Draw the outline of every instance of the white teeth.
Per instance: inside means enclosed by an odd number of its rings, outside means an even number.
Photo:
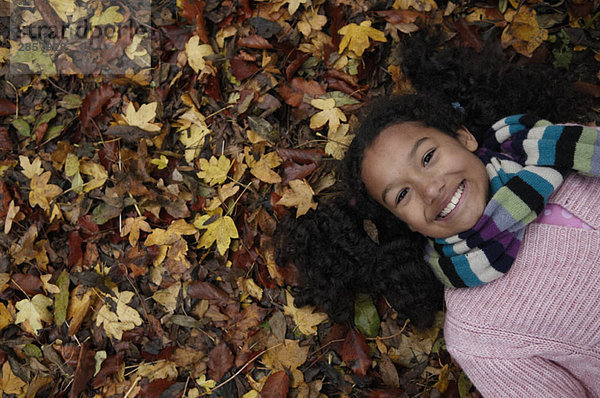
[[[454,194],[450,201],[447,205],[442,211],[439,215],[439,217],[443,218],[447,216],[455,207],[456,205],[459,201],[464,191],[464,183],[461,183],[457,190]]]

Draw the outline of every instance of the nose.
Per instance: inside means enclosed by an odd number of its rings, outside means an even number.
[[[435,202],[439,197],[443,191],[444,183],[442,179],[429,176],[427,177],[423,176],[419,178],[416,183],[416,187],[422,198],[424,202],[429,205]]]

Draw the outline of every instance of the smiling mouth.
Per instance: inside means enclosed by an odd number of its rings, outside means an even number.
[[[449,202],[448,203],[438,216],[438,218],[444,218],[446,217],[453,211],[460,200],[463,194],[465,186],[463,180]]]

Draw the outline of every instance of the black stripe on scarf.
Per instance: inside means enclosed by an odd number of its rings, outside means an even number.
[[[565,126],[561,135],[556,144],[556,148],[560,148],[560,150],[557,149],[555,156],[555,164],[557,168],[571,170],[573,167],[576,144],[580,139],[583,131],[583,126]]]
[[[544,199],[540,193],[533,187],[516,175],[509,180],[505,186],[509,189],[527,205],[527,206],[538,214],[542,211],[545,205]]]
[[[464,287],[468,287],[463,281],[456,271],[454,266],[450,258],[446,256],[442,256],[439,261],[440,267],[445,275],[450,281],[453,287],[459,288]],[[434,243],[435,249],[437,252],[441,252],[441,245]]]

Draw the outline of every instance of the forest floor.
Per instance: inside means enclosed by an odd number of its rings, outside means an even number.
[[[0,386],[3,396],[134,397],[398,397],[480,397],[445,349],[442,333],[443,312],[433,328],[419,332],[380,304],[375,318],[359,328],[336,324],[313,308],[294,308],[292,286],[298,282],[297,272],[275,265],[272,240],[277,223],[289,211],[301,216],[333,191],[335,162],[343,156],[357,121],[356,112],[372,97],[411,90],[397,63],[400,38],[427,25],[441,25],[452,43],[481,50],[486,39],[502,46],[514,62],[546,62],[573,74],[586,65],[578,86],[599,97],[598,71],[598,3],[585,0],[459,3],[419,0],[373,1],[365,0],[201,1],[13,0],[0,2]]]

